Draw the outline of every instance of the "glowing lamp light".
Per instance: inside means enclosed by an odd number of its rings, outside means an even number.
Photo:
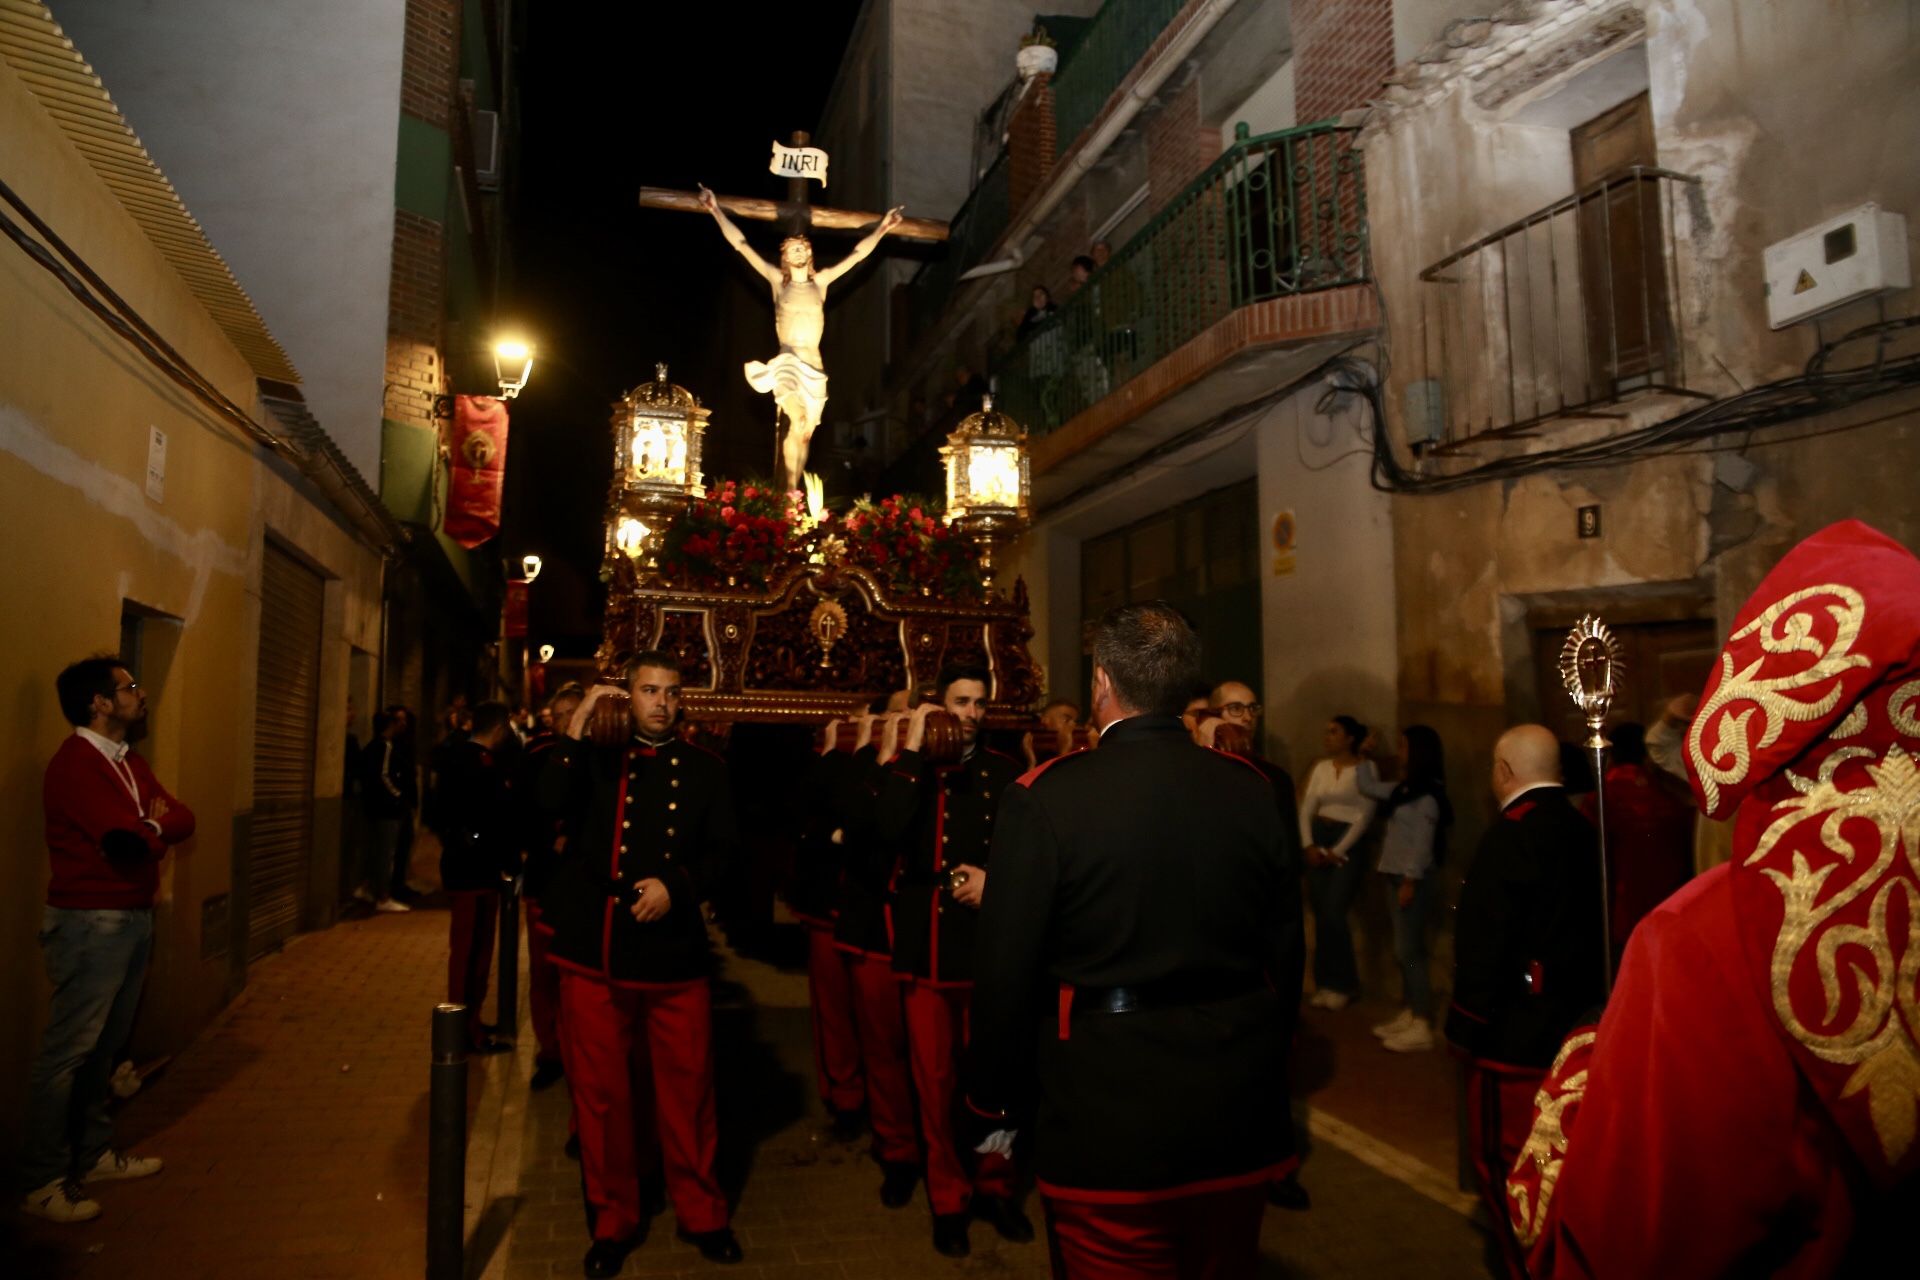
[[[540,556],[530,554],[522,557],[523,578],[530,583],[538,577],[543,567],[543,562]]]
[[[539,662],[546,663],[551,661],[556,651],[555,646],[551,644],[543,644],[538,648]]]
[[[646,524],[632,517],[623,517],[618,522],[615,541],[619,550],[631,558],[637,558],[642,552],[651,531]]]
[[[1013,419],[994,410],[991,395],[983,397],[982,410],[965,418],[952,432],[940,452],[946,472],[947,523],[973,539],[980,547],[983,574],[990,588],[994,572],[993,557],[996,547],[1016,537],[1029,523],[1031,481],[1026,431]]]
[[[627,505],[641,512],[658,511],[665,517],[681,509],[700,491],[703,438],[710,414],[689,391],[669,382],[665,363],[656,365],[656,378],[621,397],[614,406],[615,467],[618,487],[629,499]]]
[[[500,397],[504,399],[514,399],[529,381],[533,362],[533,347],[521,339],[508,338],[495,342],[492,352]]]

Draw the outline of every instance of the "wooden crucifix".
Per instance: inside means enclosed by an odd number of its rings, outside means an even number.
[[[936,220],[904,218],[899,207],[880,214],[811,206],[805,184],[812,178],[825,182],[824,163],[815,168],[804,159],[789,166],[787,199],[783,202],[716,195],[702,185],[697,194],[642,186],[638,200],[642,207],[707,212],[714,218],[726,239],[767,283],[772,291],[779,354],[768,362],[750,361],[745,366],[746,379],[755,390],[772,394],[785,428],[780,444],[779,482],[786,491],[801,489],[812,434],[819,424],[827,398],[826,377],[820,351],[827,287],[870,255],[886,235],[937,242],[947,239],[948,224]],[[751,249],[729,212],[751,219],[785,223],[788,232],[775,263]],[[846,257],[831,266],[815,268],[809,230],[867,230]],[[802,151],[809,140],[807,133],[795,132],[790,146]]]

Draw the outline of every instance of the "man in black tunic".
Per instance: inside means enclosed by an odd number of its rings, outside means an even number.
[[[1200,671],[1200,641],[1176,609],[1154,603],[1123,606],[1103,617],[1094,634],[1093,721],[1102,728],[1098,750],[1068,755],[1030,772],[1008,791],[1000,808],[976,962],[967,1102],[986,1138],[975,1149],[1003,1150],[1029,1115],[1035,1128],[1034,1161],[1059,1271],[1073,1280],[1150,1276],[1239,1277],[1255,1271],[1266,1184],[1295,1165],[1287,1083],[1288,1042],[1301,969],[1302,931],[1298,883],[1284,861],[1285,837],[1268,780],[1244,761],[1197,745],[1178,717]]]
[[[669,654],[647,650],[633,660],[628,725],[601,702],[629,703],[617,690],[593,689],[583,712],[593,740],[556,752],[542,780],[542,801],[563,820],[566,843],[542,895],[541,927],[550,931],[549,956],[560,972],[560,1032],[580,1137],[582,1174],[594,1242],[584,1262],[589,1277],[617,1275],[645,1225],[642,1191],[657,1154],[681,1235],[711,1261],[738,1262],[742,1252],[729,1227],[729,1207],[715,1177],[716,1148],[710,989],[712,958],[702,909],[735,843],[734,805],[723,760],[673,735],[681,698],[678,662]]]

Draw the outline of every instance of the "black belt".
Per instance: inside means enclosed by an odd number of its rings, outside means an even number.
[[[1261,975],[1251,973],[1229,974],[1206,974],[1176,975],[1139,984],[1109,987],[1071,986],[1071,1010],[1075,1013],[1087,1012],[1120,1014],[1148,1010],[1197,1005],[1242,996],[1266,985]]]

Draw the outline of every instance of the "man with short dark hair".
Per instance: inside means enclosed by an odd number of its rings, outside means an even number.
[[[967,1232],[970,1214],[988,1221],[1003,1237],[1016,1241],[1032,1239],[1032,1227],[1013,1200],[1012,1165],[1005,1152],[989,1155],[967,1170],[968,1155],[956,1145],[952,1116],[973,974],[978,914],[986,886],[990,847],[998,801],[1022,770],[1012,758],[978,745],[992,678],[984,667],[950,664],[939,673],[934,701],[913,710],[898,755],[882,761],[873,818],[875,837],[894,854],[893,969],[903,979],[910,1068],[918,1098],[935,1250],[949,1256],[963,1256],[971,1250]],[[924,753],[928,716],[941,710],[958,724],[960,759],[938,764]]]
[[[43,779],[45,833],[52,869],[39,938],[53,992],[48,1023],[30,1073],[27,1121],[20,1157],[25,1212],[56,1222],[81,1222],[99,1215],[99,1205],[85,1194],[82,1183],[152,1176],[163,1162],[114,1151],[107,1107],[113,1058],[130,1036],[151,950],[153,905],[165,851],[192,836],[196,822],[191,810],[168,792],[128,742],[129,731],[148,716],[147,697],[118,656],[98,656],[70,664],[55,680],[61,711],[75,730],[54,754]]]
[[[1243,761],[1196,745],[1178,717],[1200,668],[1200,641],[1176,609],[1159,602],[1123,606],[1105,615],[1094,632],[1093,718],[1102,731],[1099,750],[1065,756],[1025,775],[1006,794],[993,844],[994,883],[980,924],[967,1103],[982,1137],[976,1150],[1008,1150],[1025,1115],[1036,1115],[1036,1181],[1045,1200],[1057,1275],[1078,1280],[1142,1276],[1249,1276],[1256,1270],[1265,1185],[1295,1165],[1287,1080],[1289,1029],[1299,995],[1303,945],[1299,884],[1283,857],[1284,833],[1268,781]]]
[[[481,1053],[504,1052],[511,1044],[492,1036],[480,1017],[491,972],[502,886],[513,873],[517,857],[515,813],[511,801],[511,777],[504,751],[513,743],[509,709],[503,702],[487,701],[472,709],[468,736],[447,745],[439,764],[441,859],[440,878],[451,904],[448,974],[448,1001],[466,1006],[472,1049]]]
[[[634,656],[627,691],[600,685],[589,691],[578,716],[589,737],[578,748],[554,752],[541,780],[542,804],[563,821],[566,843],[541,898],[541,928],[550,931],[549,954],[561,971],[560,1037],[579,1127],[582,1178],[593,1242],[583,1262],[587,1277],[617,1276],[651,1216],[647,1184],[660,1165],[682,1237],[711,1262],[732,1263],[743,1257],[717,1177],[710,977],[713,967],[702,902],[709,899],[736,842],[733,799],[724,761],[673,733],[680,711],[681,677],[677,658],[652,649]]]

